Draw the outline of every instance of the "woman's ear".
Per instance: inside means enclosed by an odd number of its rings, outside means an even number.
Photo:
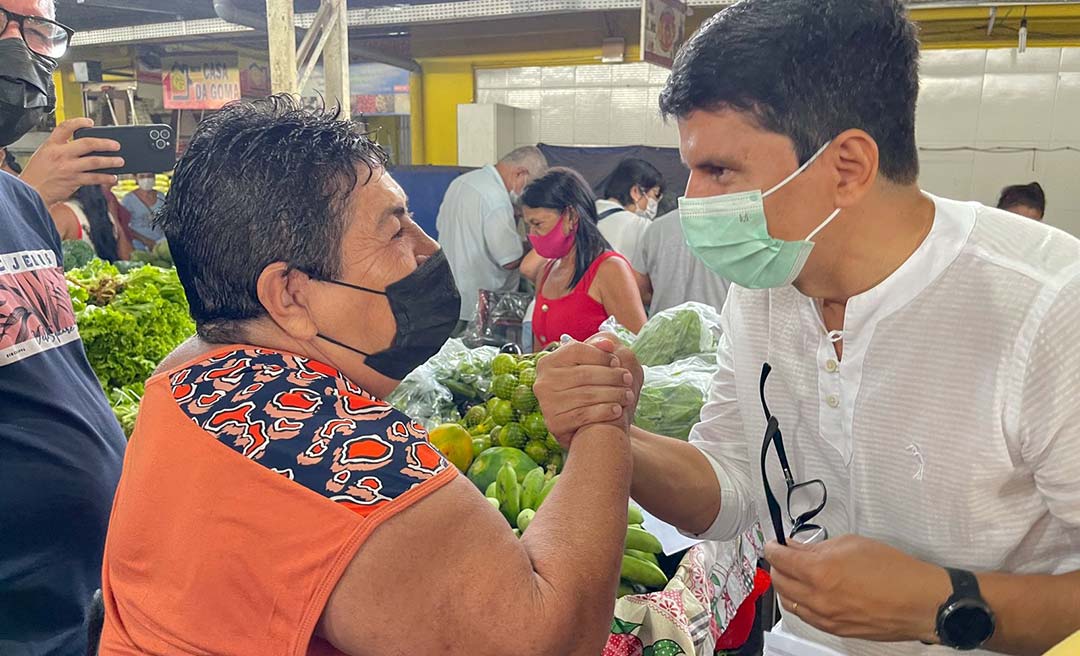
[[[303,340],[313,339],[318,332],[310,307],[310,294],[313,281],[307,274],[291,268],[283,262],[275,262],[264,268],[257,281],[257,294],[260,302],[270,318],[287,334],[294,339]]]

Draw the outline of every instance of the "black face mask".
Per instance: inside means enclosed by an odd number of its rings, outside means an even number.
[[[57,65],[55,61],[31,52],[21,38],[0,39],[0,146],[10,145],[38,125],[44,116],[54,111],[56,98],[52,75]]]
[[[400,381],[438,352],[450,337],[458,321],[461,301],[449,264],[441,249],[409,275],[387,287],[384,292],[334,280],[325,281],[341,286],[387,297],[396,322],[396,335],[389,349],[374,354],[370,354],[319,333],[319,337],[331,343],[364,356],[366,365],[386,377]]]

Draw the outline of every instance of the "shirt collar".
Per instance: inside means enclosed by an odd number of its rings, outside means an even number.
[[[871,289],[849,299],[845,316],[845,333],[857,333],[873,327],[879,322],[915,299],[946,271],[963,250],[974,227],[976,219],[976,205],[943,199],[923,192],[935,204],[935,215],[931,229],[924,240],[906,261],[883,281]],[[807,298],[807,302],[818,315],[817,300]],[[846,335],[845,340],[853,335]]]

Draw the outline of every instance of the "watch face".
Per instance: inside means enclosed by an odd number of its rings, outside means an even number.
[[[983,603],[972,600],[965,600],[955,604],[946,611],[946,616],[943,621],[942,632],[947,644],[963,649],[974,649],[986,642],[993,634],[995,625],[993,616]]]

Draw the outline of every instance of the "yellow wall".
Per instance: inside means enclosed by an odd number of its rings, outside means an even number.
[[[423,70],[419,102],[412,105],[411,131],[420,150],[420,158],[416,157],[418,148],[414,148],[414,164],[453,165],[457,164],[457,105],[474,102],[474,69],[469,62],[436,60],[420,60]]]
[[[56,120],[58,124],[67,119],[85,116],[85,111],[81,85],[74,80],[74,71],[69,63],[57,69],[53,74],[56,91]]]
[[[564,49],[530,52],[510,52],[418,59],[424,73],[411,76],[412,114],[411,123],[413,164],[456,165],[458,149],[457,138],[457,105],[475,102],[475,70],[486,68],[507,68],[529,66],[581,65],[599,63],[600,51],[599,46],[593,48]],[[626,61],[637,61],[641,51],[635,44],[627,48]]]

